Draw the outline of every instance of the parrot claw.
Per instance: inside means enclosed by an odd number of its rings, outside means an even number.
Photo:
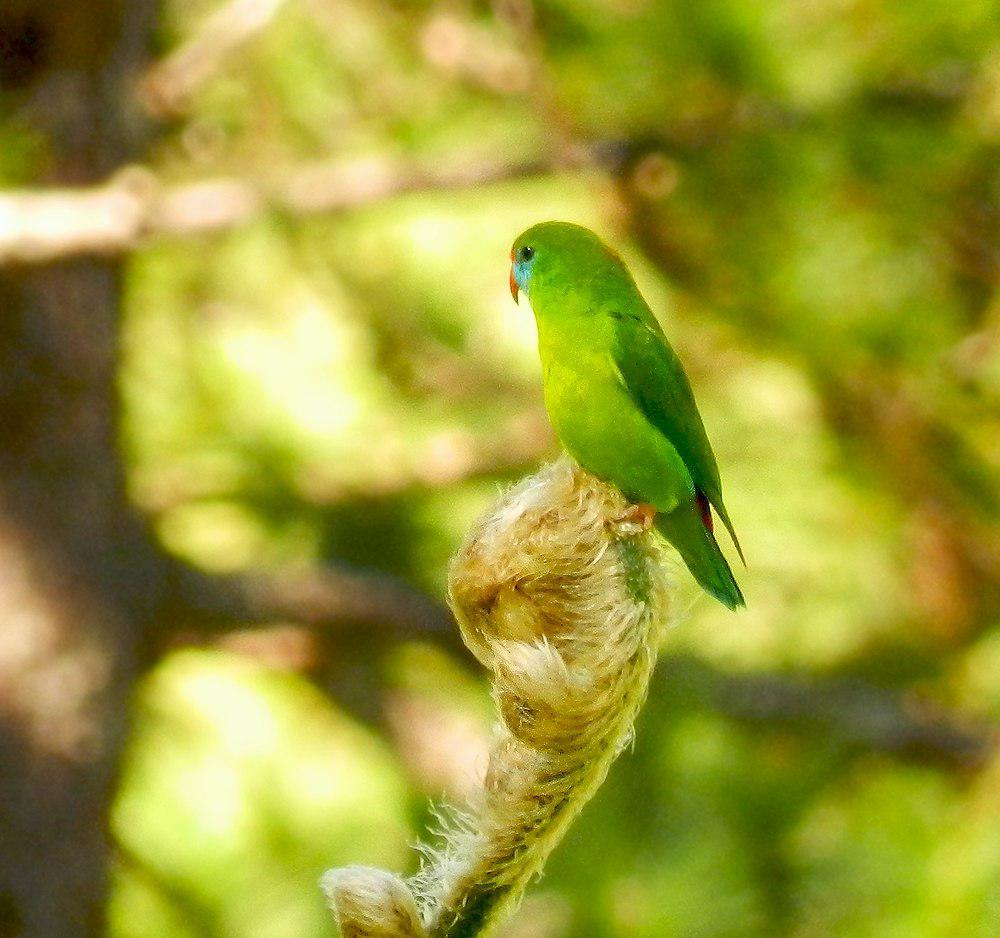
[[[650,503],[639,503],[631,506],[621,514],[610,519],[610,523],[620,537],[626,537],[646,533],[652,528],[657,509]]]

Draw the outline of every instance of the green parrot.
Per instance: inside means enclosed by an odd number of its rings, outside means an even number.
[[[510,289],[515,300],[523,289],[536,317],[546,407],[559,441],[581,466],[614,485],[636,506],[631,516],[645,527],[652,525],[676,548],[693,576],[707,592],[731,609],[744,605],[744,598],[713,533],[712,508],[728,530],[742,561],[743,555],[722,497],[718,467],[684,369],[622,260],[589,229],[568,223],[548,222],[533,226],[516,238],[511,253]]]

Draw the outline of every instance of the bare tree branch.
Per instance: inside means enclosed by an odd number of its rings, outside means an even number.
[[[270,210],[305,215],[349,210],[383,199],[415,191],[462,189],[588,165],[588,159],[580,153],[549,160],[514,162],[459,158],[450,166],[425,169],[384,157],[322,161],[292,167],[268,180],[250,181],[233,177],[217,177],[194,182],[164,185],[152,171],[139,166],[126,166],[105,183],[94,187],[18,191],[0,195],[0,265],[19,263],[37,264],[78,255],[108,255],[130,251],[151,235],[185,236],[222,230],[245,224]]]
[[[175,572],[173,600],[164,618],[171,626],[194,627],[202,638],[211,639],[250,627],[289,623],[307,627],[329,645],[360,631],[374,641],[428,639],[468,659],[449,609],[392,575],[368,569],[329,565],[286,571],[217,576],[182,566]],[[280,641],[288,637],[286,633],[278,633]]]
[[[220,643],[248,655],[303,670],[322,671],[333,650],[355,645],[360,635],[364,655],[381,642],[420,639],[433,642],[471,665],[471,660],[448,608],[393,576],[366,569],[326,566],[287,572],[218,577],[183,566],[175,580],[175,601],[165,618],[171,628],[194,627],[200,639]],[[985,765],[996,751],[1000,736],[996,727],[960,716],[860,680],[835,679],[809,680],[775,673],[729,674],[691,656],[668,656],[658,674],[666,693],[683,693],[702,700],[734,719],[816,733],[817,729],[861,750],[888,753],[899,758],[961,770],[975,770]],[[262,628],[284,623],[284,628]]]
[[[284,6],[287,0],[230,0],[206,18],[194,34],[148,71],[139,88],[139,96],[146,109],[156,117],[163,118],[175,116],[185,111],[195,93],[222,70],[236,52],[264,31]]]
[[[718,671],[693,658],[668,659],[663,675],[668,682],[678,668],[703,685],[710,703],[732,718],[769,725],[785,725],[792,729],[822,731],[858,748],[891,754],[909,760],[968,770],[978,769],[988,762],[1000,741],[997,729],[947,712],[924,701],[918,701],[858,679],[805,679],[772,673],[734,675]]]

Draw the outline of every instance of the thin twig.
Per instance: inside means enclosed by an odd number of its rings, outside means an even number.
[[[174,117],[184,112],[199,89],[219,73],[238,51],[265,30],[284,6],[287,0],[230,0],[206,18],[189,38],[149,70],[139,86],[140,99],[150,113],[159,118]]]
[[[395,576],[377,571],[329,564],[320,567],[225,576],[207,574],[190,567],[180,567],[174,578],[173,596],[165,620],[193,630],[202,639],[215,639],[241,629],[284,623],[298,624],[321,636],[327,649],[336,645],[338,637],[364,629],[370,639],[397,640],[428,639],[468,659],[468,654],[460,641],[453,618],[447,608]]]
[[[804,680],[774,674],[727,675],[711,672],[709,696],[712,703],[730,717],[765,724],[817,728],[863,750],[889,753],[904,759],[962,769],[977,769],[986,764],[997,749],[998,734],[995,729],[949,714],[927,702],[907,698],[894,691],[857,680]]]

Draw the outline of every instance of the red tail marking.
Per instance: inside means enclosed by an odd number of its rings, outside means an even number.
[[[709,500],[700,490],[696,490],[696,500],[703,523],[709,532],[714,532],[713,520]]]

